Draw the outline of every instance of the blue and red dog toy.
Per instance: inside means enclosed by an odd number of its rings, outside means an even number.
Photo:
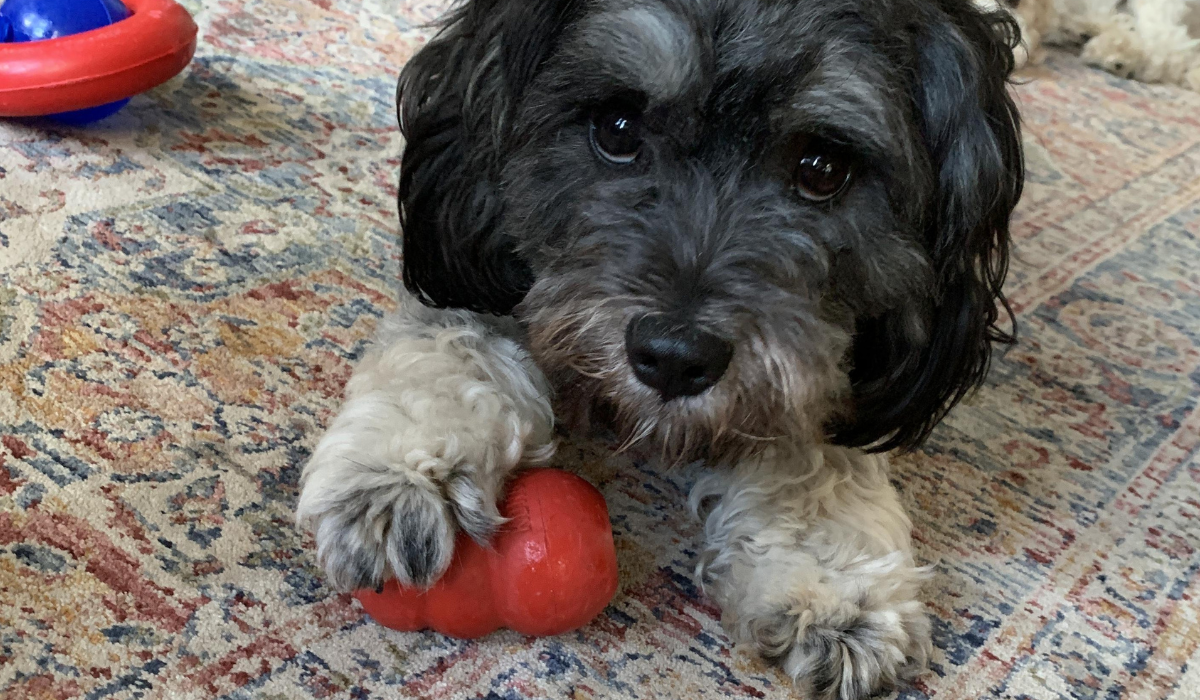
[[[187,11],[171,0],[85,0],[4,0],[0,7],[0,117],[51,116],[66,123],[81,124],[101,119],[119,110],[134,95],[154,87],[179,73],[190,61],[195,51],[197,28]]]

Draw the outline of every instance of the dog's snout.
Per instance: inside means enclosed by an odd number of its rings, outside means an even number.
[[[626,351],[634,373],[642,383],[658,391],[665,402],[680,397],[698,395],[716,384],[726,371],[733,354],[732,344],[712,334],[668,316],[646,315],[631,320],[626,330]]]

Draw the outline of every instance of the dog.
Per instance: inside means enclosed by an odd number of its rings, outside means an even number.
[[[702,460],[707,468],[689,496],[706,534],[695,572],[732,639],[779,665],[799,686],[822,698],[862,698],[921,671],[930,652],[930,626],[918,594],[925,572],[913,559],[910,522],[889,479],[885,451],[918,446],[950,408],[984,379],[993,343],[1012,341],[1001,286],[1007,270],[1010,216],[1024,185],[1019,119],[1007,86],[1018,36],[1012,17],[952,0],[466,0],[401,72],[397,102],[405,145],[399,183],[405,293],[347,383],[345,403],[305,466],[296,517],[314,531],[318,557],[332,586],[345,590],[378,586],[391,575],[406,585],[427,586],[447,568],[459,530],[484,543],[502,522],[495,503],[513,469],[551,460],[557,427],[603,426],[625,447],[670,464]]]
[[[1045,57],[1044,44],[1078,49],[1085,62],[1123,78],[1152,83],[1165,83],[1200,91],[1200,0],[1019,0],[1015,7],[1008,8],[1018,22],[1024,41],[1015,53],[1017,68],[1040,63]],[[983,8],[990,10],[1005,7],[994,0],[982,0]]]

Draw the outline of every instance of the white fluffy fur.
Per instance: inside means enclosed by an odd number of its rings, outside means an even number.
[[[516,325],[463,311],[434,311],[406,296],[397,312],[384,321],[375,345],[359,365],[347,388],[347,401],[307,464],[297,517],[315,529],[319,557],[333,585],[344,589],[378,584],[391,573],[405,583],[434,581],[449,562],[456,527],[484,539],[500,520],[494,504],[506,476],[521,463],[541,463],[550,457],[552,416],[547,383],[522,346]],[[860,698],[924,667],[929,645],[929,625],[917,596],[923,572],[914,565],[910,547],[910,524],[888,479],[886,458],[829,446],[787,448],[780,444],[754,458],[699,479],[691,497],[695,510],[705,512],[706,544],[696,571],[702,585],[724,609],[723,623],[733,639],[776,661],[796,680],[829,697]]]
[[[1021,26],[1024,43],[1017,53],[1018,63],[1040,61],[1044,55],[1043,45],[1082,46],[1081,55],[1088,63],[1120,76],[1148,82],[1173,84],[1200,91],[1200,0],[1020,0],[1012,11]],[[978,0],[982,6],[997,6],[996,0]]]
[[[389,568],[403,583],[426,583],[437,578],[449,563],[456,525],[478,539],[485,539],[501,521],[495,503],[507,475],[521,462],[543,463],[552,455],[552,413],[546,381],[518,340],[516,323],[463,311],[431,310],[406,294],[399,309],[383,321],[374,346],[361,361],[347,385],[345,404],[318,445],[304,471],[297,517],[315,528],[319,557],[335,586],[345,589],[383,581]]]
[[[910,542],[911,525],[889,480],[886,457],[827,445],[798,449],[773,449],[728,471],[714,472],[697,481],[690,498],[693,511],[705,513],[706,544],[696,570],[700,582],[723,610],[723,624],[735,642],[747,644],[766,657],[779,660],[784,670],[798,681],[808,683],[810,693],[826,692],[832,697],[858,698],[923,669],[929,652],[929,623],[917,594],[925,572],[914,565]]]

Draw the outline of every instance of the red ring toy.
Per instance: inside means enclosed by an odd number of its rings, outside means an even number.
[[[95,107],[136,95],[160,84],[177,74],[190,62],[196,47],[197,26],[185,9],[171,0],[122,0],[131,16],[108,26],[68,36],[33,42],[0,44],[0,117],[31,117]]]

